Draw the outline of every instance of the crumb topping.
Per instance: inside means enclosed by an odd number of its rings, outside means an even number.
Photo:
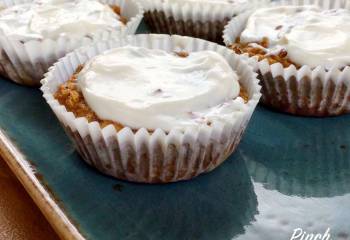
[[[119,16],[121,22],[125,25],[126,25],[128,21],[127,18],[121,15],[121,8],[119,6],[115,5],[110,5],[110,6],[115,13]]]
[[[250,57],[257,56],[259,61],[265,59],[270,63],[268,64],[281,63],[285,69],[291,65],[295,65],[297,69],[301,67],[297,64],[293,63],[288,57],[288,53],[285,49],[281,49],[277,52],[273,53],[268,51],[267,49],[269,46],[269,39],[265,37],[266,38],[263,38],[261,42],[241,43],[239,38],[236,39],[236,42],[229,46],[233,51],[238,54],[243,54],[247,53]]]

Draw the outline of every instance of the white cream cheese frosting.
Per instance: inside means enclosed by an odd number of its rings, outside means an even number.
[[[257,42],[261,41],[263,37],[268,37],[270,45],[268,51],[272,52],[277,52],[281,49],[285,49],[288,53],[288,58],[297,64],[313,67],[322,66],[328,69],[332,67],[336,67],[341,68],[350,64],[350,11],[345,9],[341,9],[323,10],[316,6],[307,5],[303,6],[279,6],[260,9],[254,12],[249,18],[245,29],[242,33],[240,38],[241,42]]]
[[[198,126],[202,124],[210,124],[210,120],[219,119],[223,116],[232,114],[234,106],[234,100],[239,96],[240,88],[237,75],[224,58],[216,52],[210,51],[194,52],[185,57],[181,57],[173,53],[168,53],[163,50],[148,49],[139,47],[126,46],[110,50],[93,58],[85,64],[77,79],[78,87],[82,92],[87,103],[100,119],[117,122],[134,129],[145,128],[152,130],[159,128],[165,131],[169,131],[174,128],[183,130],[187,127]]]
[[[124,27],[123,23],[119,20],[119,16],[107,5],[101,3],[96,0],[36,0],[31,3],[26,3],[13,6],[0,11],[0,29],[6,36],[16,40],[47,39],[45,38],[56,39],[63,36],[79,38],[101,29],[112,30]]]

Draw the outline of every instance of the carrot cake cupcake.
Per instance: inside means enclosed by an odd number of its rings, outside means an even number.
[[[47,101],[67,130],[85,161],[105,173],[126,180],[151,183],[156,182],[170,182],[188,179],[213,169],[223,162],[235,149],[260,97],[256,76],[250,67],[229,50],[216,44],[186,37],[161,35],[140,35],[124,39],[113,39],[90,48],[79,49],[58,62],[43,81],[42,90]],[[58,74],[65,68],[63,75]]]
[[[0,12],[0,74],[18,83],[28,85],[38,85],[44,74],[50,65],[69,52],[76,48],[107,37],[112,34],[121,33],[121,34],[134,33],[138,25],[142,18],[142,9],[139,4],[131,0],[127,1],[123,0],[116,0],[112,1],[112,5],[95,0],[27,0],[20,4],[16,4],[12,0],[1,3],[7,7]]]
[[[201,38],[223,44],[222,34],[224,27],[232,17],[234,17],[241,13],[269,2],[271,0],[143,0],[142,3],[145,9],[145,20],[153,32],[171,34],[176,34]]]
[[[350,67],[350,32],[350,10],[344,8],[328,9],[327,1],[320,1],[320,6],[312,5],[287,5],[281,4],[257,10],[250,15],[243,16],[231,22],[225,29],[225,43],[238,54],[246,54],[258,61],[257,68],[261,80],[263,97],[262,102],[266,105],[282,111],[294,114],[310,116],[320,116],[339,115],[350,111]],[[333,6],[341,6],[340,3]]]

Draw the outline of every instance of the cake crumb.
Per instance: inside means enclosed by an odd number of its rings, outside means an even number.
[[[189,55],[189,53],[185,51],[178,51],[180,52],[175,52],[177,56],[184,58],[188,57]]]
[[[261,42],[240,43],[240,38],[235,39],[237,41],[228,47],[233,50],[236,54],[243,54],[247,53],[250,57],[254,57],[255,55],[258,59],[258,61],[263,61],[261,60],[266,59],[269,63],[271,65],[275,63],[281,63],[285,69],[291,65],[295,65],[298,70],[300,66],[291,61],[288,57],[288,52],[284,49],[283,49],[277,53],[279,54],[269,54],[267,50],[269,46],[269,39],[265,37],[264,37]],[[259,45],[254,47],[253,43]]]

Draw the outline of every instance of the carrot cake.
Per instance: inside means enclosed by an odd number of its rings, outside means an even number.
[[[0,11],[0,75],[8,78],[20,84],[34,86],[38,86],[44,74],[52,64],[69,52],[79,47],[96,42],[109,37],[115,34],[133,34],[136,30],[143,16],[143,10],[139,3],[134,0],[116,0],[108,1],[108,4],[97,0],[41,0],[25,1],[24,3],[18,4],[10,0],[6,1],[5,8]],[[124,13],[128,18],[123,17]]]
[[[249,56],[258,74],[262,87],[262,103],[277,110],[297,115],[322,117],[329,116],[334,116],[350,112],[350,94],[348,73],[350,69],[350,9],[346,8],[331,9],[332,6],[343,6],[343,2],[336,0],[330,6],[328,1],[318,1],[317,5],[309,5],[309,1],[299,1],[297,5],[287,5],[283,2],[279,2],[267,8],[262,8],[234,19],[225,27],[224,36],[226,45],[238,54],[244,54]]]
[[[222,35],[224,27],[231,19],[244,12],[265,4],[269,2],[269,0],[143,0],[142,3],[145,10],[145,20],[153,32],[167,34],[175,34],[195,37],[208,40],[222,44],[223,42]]]
[[[298,6],[290,5],[288,6],[278,6],[256,10],[249,18],[244,30],[236,41],[231,47],[237,54],[247,53],[251,56],[257,56],[259,60],[266,59],[272,64],[278,62],[287,67],[293,64],[298,68],[304,65],[314,68],[318,66],[322,66],[328,69],[335,67],[340,69],[350,64],[350,11],[346,9],[329,9],[325,10],[313,5],[308,5]]]
[[[113,38],[75,51],[58,61],[42,81],[43,95],[76,147],[84,161],[106,174],[131,181],[150,183],[164,183],[190,179],[203,173],[211,171],[221,164],[236,148],[261,96],[257,78],[250,65],[226,47],[199,39],[188,37],[150,34]]]
[[[56,39],[60,37],[65,36],[80,38],[92,32],[102,29],[113,29],[126,27],[119,15],[120,11],[119,7],[115,6],[115,11],[109,6],[94,0],[36,0],[30,3],[26,3],[13,6],[0,11],[0,28],[3,34],[14,40],[27,41],[35,39]]]
[[[163,50],[152,50],[140,47],[127,46],[110,50],[98,56],[93,58],[82,67],[79,67],[70,80],[60,86],[55,95],[56,99],[77,117],[86,117],[90,122],[98,121],[102,127],[112,124],[119,130],[125,126],[135,129],[145,128],[149,130],[161,129],[168,132],[174,128],[183,129],[204,124],[210,124],[213,119],[220,119],[225,120],[225,114],[232,111],[233,100],[241,96],[244,101],[248,100],[247,93],[240,87],[237,76],[223,57],[212,51],[169,53]]]

